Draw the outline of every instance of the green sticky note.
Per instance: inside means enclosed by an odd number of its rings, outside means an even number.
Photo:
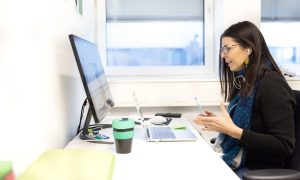
[[[188,129],[184,126],[178,126],[173,128],[176,130],[184,130]]]

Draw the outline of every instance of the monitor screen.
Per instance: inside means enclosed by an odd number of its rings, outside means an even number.
[[[74,35],[69,35],[70,40],[73,51],[80,74],[81,78],[85,91],[90,107],[89,112],[91,113],[90,117],[88,114],[83,131],[86,132],[89,124],[90,118],[92,114],[94,119],[95,123],[100,123],[101,120],[103,120],[114,104],[110,90],[105,75],[104,71],[98,51],[97,45],[93,43],[81,38]]]

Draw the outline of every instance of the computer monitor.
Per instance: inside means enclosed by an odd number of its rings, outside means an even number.
[[[94,124],[93,128],[98,130],[102,127],[99,123],[103,120],[114,104],[113,100],[104,71],[98,51],[97,45],[93,43],[81,38],[71,34],[69,37],[78,68],[87,98],[89,104],[89,108],[83,128],[80,134],[80,138],[85,140],[94,139],[94,136],[89,136],[89,132],[88,130],[91,126],[91,116],[95,120],[96,126]],[[97,124],[100,125],[97,127]]]

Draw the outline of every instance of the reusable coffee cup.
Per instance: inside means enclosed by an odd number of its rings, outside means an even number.
[[[126,154],[131,152],[132,142],[133,137],[134,135],[134,131],[135,121],[132,119],[127,118],[123,118],[121,119],[114,119],[112,125],[113,130],[113,134],[115,141],[116,152],[120,154]]]

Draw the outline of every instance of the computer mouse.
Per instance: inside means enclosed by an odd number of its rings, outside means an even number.
[[[151,122],[153,124],[161,124],[167,122],[167,119],[165,117],[161,116],[155,116],[151,118],[150,117],[149,122]]]

